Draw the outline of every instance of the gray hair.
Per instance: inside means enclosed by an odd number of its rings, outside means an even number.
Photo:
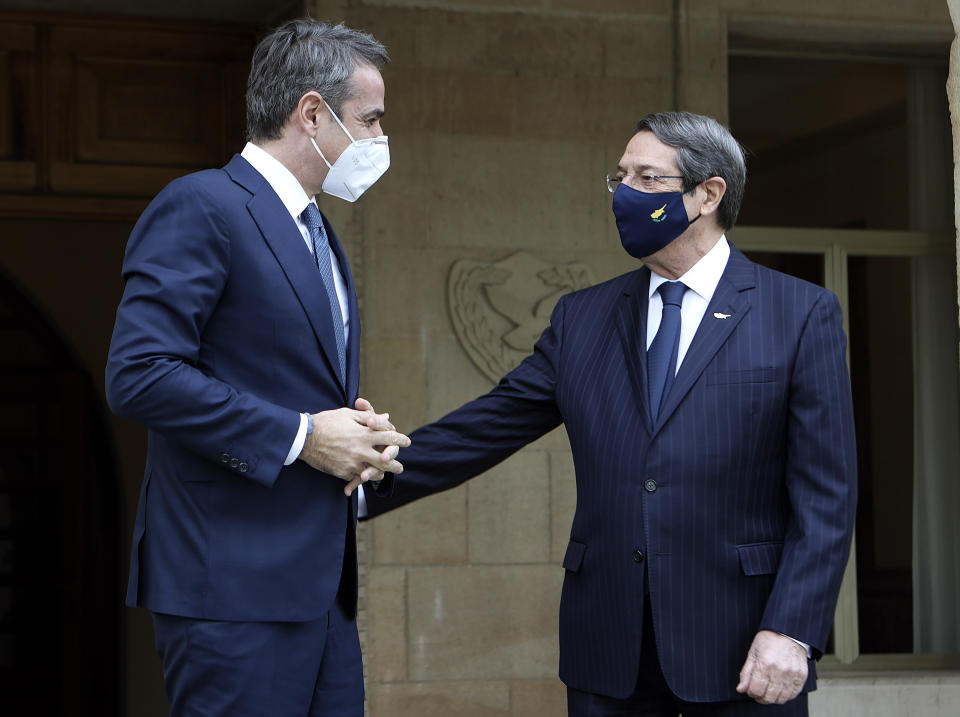
[[[351,77],[358,64],[370,64],[380,72],[389,59],[386,48],[369,34],[357,31],[340,24],[331,25],[306,17],[286,22],[274,30],[259,42],[253,54],[246,92],[247,140],[279,139],[283,127],[303,96],[310,91],[317,91],[339,117],[343,102],[353,96]]]
[[[735,224],[743,197],[746,180],[745,154],[743,148],[725,127],[710,117],[684,112],[664,112],[647,115],[637,123],[636,131],[650,131],[663,143],[676,149],[677,166],[683,176],[683,191],[688,192],[707,179],[716,176],[723,178],[726,183],[726,190],[718,209],[718,222],[725,231],[732,229]]]

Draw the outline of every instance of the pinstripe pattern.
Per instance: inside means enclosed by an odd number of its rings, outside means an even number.
[[[850,542],[855,505],[855,457],[852,412],[840,308],[835,296],[820,287],[756,266],[733,248],[731,258],[655,424],[647,406],[645,352],[648,270],[642,269],[562,298],[534,353],[489,393],[412,434],[413,446],[401,452],[405,470],[392,501],[369,500],[371,516],[455,485],[483,471],[563,421],[573,451],[578,491],[560,610],[560,676],[570,687],[620,698],[630,695],[637,680],[646,578],[664,675],[675,695],[690,702],[735,699],[737,676],[755,631],[765,628],[789,634],[823,652]],[[635,549],[646,554],[642,563],[634,560]]]

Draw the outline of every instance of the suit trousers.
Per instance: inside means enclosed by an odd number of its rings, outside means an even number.
[[[763,705],[749,699],[721,702],[704,703],[686,702],[674,696],[665,680],[658,657],[649,598],[647,595],[644,610],[644,622],[639,674],[635,692],[624,700],[586,692],[567,687],[568,717],[698,717],[808,717],[807,698],[805,692],[784,705]]]
[[[235,622],[197,619],[154,613],[153,618],[158,652],[162,660],[165,688],[173,717],[362,717],[364,694],[361,654],[356,621],[348,617],[336,600],[328,614],[319,620],[307,622]]]

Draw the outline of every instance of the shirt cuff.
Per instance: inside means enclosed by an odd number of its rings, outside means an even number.
[[[293,463],[298,457],[302,451],[306,439],[308,423],[308,415],[302,413],[300,416],[300,425],[296,436],[283,465],[287,466]]]
[[[808,644],[801,641],[788,635],[782,633],[778,633],[785,637],[786,637],[802,647],[806,652],[808,659],[812,659],[812,652],[810,647]]]
[[[358,501],[357,518],[367,518],[367,508],[363,485],[357,487],[358,495]]]

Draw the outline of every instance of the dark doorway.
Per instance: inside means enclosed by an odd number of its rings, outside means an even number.
[[[119,484],[104,416],[91,379],[57,331],[11,280],[0,272],[0,710],[8,714],[63,715],[119,715],[120,654]]]

